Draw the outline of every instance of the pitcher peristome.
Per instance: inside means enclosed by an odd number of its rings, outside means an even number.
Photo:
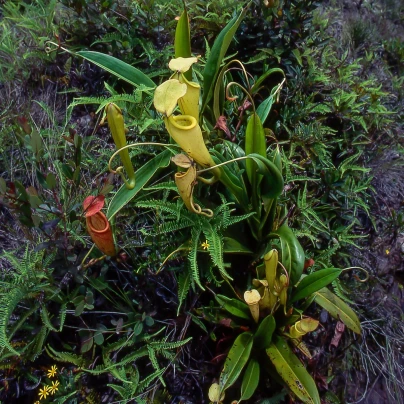
[[[86,216],[86,224],[87,230],[92,240],[102,253],[109,256],[115,256],[117,252],[115,246],[113,238],[112,230],[109,222],[107,218],[103,212],[100,211],[90,216]]]

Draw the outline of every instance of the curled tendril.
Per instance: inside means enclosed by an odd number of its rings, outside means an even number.
[[[279,261],[278,262],[278,263],[282,268],[284,272],[284,274],[286,275],[288,282],[288,286],[289,284],[290,279],[289,274],[287,270],[283,264]]]
[[[253,107],[254,112],[255,114],[255,104],[251,95],[245,87],[236,82],[231,82],[227,84],[226,89],[226,99],[230,101],[234,101],[239,97],[231,97],[230,93],[230,89],[232,86],[236,86],[238,87],[245,93],[247,97],[250,101]]]
[[[206,172],[218,167],[224,166],[226,165],[234,162],[249,159],[250,159],[254,158],[248,155],[246,156],[238,157],[227,161],[222,163],[220,163],[214,166],[199,170],[197,172],[198,176],[201,173]]]
[[[233,70],[239,70],[243,71],[246,82],[248,87],[248,91],[249,93],[251,92],[251,88],[249,80],[249,78],[253,79],[253,76],[249,73],[246,70],[242,62],[236,59],[231,61],[224,67],[227,68],[227,69],[225,73],[225,74],[230,71]],[[239,64],[241,67],[237,69],[235,68],[228,68],[233,63]]]
[[[167,262],[172,256],[181,251],[187,250],[191,250],[190,249],[189,247],[179,247],[179,248],[173,251],[165,258],[163,262],[159,268],[153,275],[158,275],[161,271]]]
[[[277,89],[275,90],[274,95],[277,94],[277,97],[276,102],[279,103],[280,91],[282,88],[282,87],[286,80],[286,78],[284,78],[280,84],[279,84]]]
[[[359,277],[355,277],[355,279],[359,282],[364,283],[368,281],[370,276],[368,271],[361,267],[353,266],[354,267],[349,267],[342,270],[342,274],[343,273],[350,271],[354,269],[357,269],[364,273],[366,275],[364,279],[360,279]]]
[[[66,52],[71,53],[68,49],[64,48],[59,44],[55,43],[51,41],[47,41],[45,42],[46,48],[45,46],[45,51],[48,55],[61,49],[62,50]],[[53,46],[50,46],[51,45]]]

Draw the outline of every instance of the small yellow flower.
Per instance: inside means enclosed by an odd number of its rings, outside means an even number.
[[[205,242],[202,243],[201,246],[204,250],[208,250],[210,246],[210,245],[206,239]]]
[[[57,369],[56,365],[53,365],[48,371],[47,376],[50,378],[54,377],[56,374],[57,373]]]
[[[50,394],[55,394],[55,393],[58,389],[59,383],[60,385],[59,381],[55,381],[57,382],[52,382],[52,385],[50,386],[49,387]]]
[[[43,397],[45,400],[48,394],[49,396],[50,387],[46,385],[41,389],[40,388],[39,395],[39,396],[42,401]]]
[[[385,251],[386,255],[389,255],[390,254],[390,250],[386,249]]]
[[[40,401],[38,400],[33,404],[40,404]]]

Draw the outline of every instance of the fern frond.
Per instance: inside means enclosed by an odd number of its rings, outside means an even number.
[[[176,182],[170,181],[166,182],[163,182],[150,186],[142,188],[146,191],[165,190],[169,190],[178,192],[178,189],[175,183]]]
[[[10,344],[7,335],[7,328],[9,321],[11,315],[14,310],[19,302],[24,299],[26,294],[26,290],[22,288],[16,287],[2,295],[0,299],[0,348],[2,351],[5,347],[11,352],[16,355],[20,355]]]
[[[136,206],[141,208],[158,209],[162,211],[163,212],[171,214],[175,217],[177,217],[178,213],[178,209],[179,209],[177,204],[172,202],[157,200],[143,200],[145,201],[140,201],[136,203]]]
[[[149,345],[154,349],[152,350],[159,351],[173,349],[177,349],[185,345],[190,341],[192,340],[192,337],[190,337],[186,339],[185,340],[172,342],[160,341],[154,341],[149,343]]]
[[[30,345],[30,360],[33,361],[40,355],[43,349],[46,338],[48,334],[48,329],[46,325],[44,325],[36,336]]]
[[[350,304],[355,304],[355,302],[348,298],[346,294],[350,292],[345,291],[341,282],[337,277],[331,284],[332,287],[335,294],[339,297],[346,302]]]
[[[171,233],[190,227],[194,225],[194,222],[190,221],[188,218],[181,216],[179,220],[177,221],[171,220],[173,221],[168,221],[160,225],[153,233],[153,234],[158,235],[169,233]]]
[[[180,309],[188,294],[191,284],[191,275],[187,267],[185,271],[185,272],[180,273],[178,277],[178,298],[179,304],[178,302],[177,317],[179,314]]]
[[[166,368],[163,368],[153,373],[142,380],[139,384],[138,389],[139,391],[143,391],[145,389],[153,382],[158,378],[159,378],[163,375],[166,370]]]
[[[249,218],[256,214],[254,213],[256,212],[252,212],[247,214],[235,216],[231,216],[228,220],[226,224],[225,228],[229,227],[233,225]]]
[[[59,328],[59,332],[61,332],[63,328],[65,322],[67,311],[67,303],[63,303],[60,310],[60,317],[59,321],[60,323]]]
[[[51,322],[48,311],[47,310],[45,305],[42,305],[40,312],[40,315],[43,322],[46,327],[50,330],[56,332],[58,331],[53,325]]]
[[[160,372],[160,370],[161,370],[157,360],[156,354],[154,350],[150,345],[147,346],[148,350],[149,358],[152,365],[156,372]],[[164,380],[161,375],[158,375],[159,379],[163,386],[166,387]]]
[[[209,248],[208,251],[214,265],[217,266],[223,278],[226,279],[233,280],[224,268],[223,253],[223,238],[215,230],[210,224],[206,224],[203,228],[203,232],[209,244]]]
[[[117,392],[122,399],[127,399],[128,397],[126,396],[128,396],[126,387],[110,383],[106,385],[111,388]]]
[[[191,231],[191,248],[188,257],[190,263],[190,267],[192,276],[192,283],[196,283],[202,290],[204,290],[203,286],[201,284],[199,274],[199,270],[197,260],[197,253],[199,245],[199,240],[201,232],[202,231],[198,228],[194,227]]]
[[[67,352],[58,352],[55,350],[49,345],[48,344],[45,348],[48,355],[54,360],[60,362],[70,363],[78,367],[82,368],[86,367],[86,361],[83,356]]]
[[[113,32],[103,35],[103,37],[95,41],[91,44],[91,47],[96,44],[101,43],[109,43],[113,41],[115,41],[120,42],[122,39],[123,38],[121,33],[119,32]]]

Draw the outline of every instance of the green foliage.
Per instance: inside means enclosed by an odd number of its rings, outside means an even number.
[[[46,293],[48,299],[60,300],[52,296],[58,289],[49,284],[47,273],[49,262],[54,259],[54,255],[49,256],[45,261],[43,256],[43,252],[30,251],[27,245],[22,259],[18,259],[12,254],[7,252],[3,253],[3,259],[9,262],[12,268],[1,282],[1,292],[0,299],[1,303],[0,318],[0,353],[3,357],[9,353],[34,358],[38,356],[42,350],[48,330],[57,331],[52,323],[45,305],[37,300],[41,294]],[[22,350],[18,351],[11,345],[11,338],[24,327],[24,322],[28,316],[32,315],[35,311],[39,311],[44,326],[31,342],[26,341],[26,344]],[[32,308],[28,310],[28,314],[23,312],[22,317],[23,321],[17,321],[10,328],[10,320],[18,305],[31,301]]]
[[[53,60],[43,51],[46,41],[51,39],[56,29],[53,20],[56,9],[57,1],[38,0],[33,2],[16,1],[18,2],[7,1],[2,6],[2,18],[0,24],[0,82],[4,83],[15,79],[20,80],[25,80],[31,77],[38,77],[40,71],[38,68],[43,62]]]
[[[209,254],[214,266],[218,269],[221,276],[226,279],[231,279],[231,276],[226,272],[223,256],[225,252],[223,242],[224,236],[228,228],[252,216],[253,213],[244,215],[232,216],[231,213],[235,209],[230,209],[233,204],[226,202],[223,195],[219,195],[222,202],[214,211],[213,217],[209,218],[191,213],[186,210],[181,203],[173,203],[166,200],[149,200],[137,202],[136,206],[143,208],[156,209],[160,217],[160,222],[155,226],[155,230],[151,232],[143,232],[146,236],[153,237],[163,234],[177,232],[178,247],[176,251],[181,252],[188,252],[189,269],[190,285],[195,286],[195,284],[203,288],[201,281],[201,277],[198,262],[198,253],[204,252],[202,244],[206,239],[208,246],[205,252]],[[191,233],[180,234],[186,229],[190,229]],[[184,295],[184,291],[179,288],[179,297]],[[203,273],[203,278],[209,277],[208,273]],[[184,300],[180,298],[180,303]]]
[[[143,234],[153,238],[169,232],[177,232],[178,247],[164,260],[163,265],[174,253],[185,252],[189,260],[188,274],[179,276],[179,304],[183,303],[189,287],[197,285],[204,291],[203,281],[212,276],[211,267],[217,268],[223,280],[230,283],[234,279],[225,268],[224,253],[224,233],[230,225],[239,225],[242,220],[247,224],[240,227],[259,243],[253,247],[247,242],[256,262],[264,258],[266,268],[266,280],[258,273],[254,285],[257,289],[245,292],[245,300],[249,305],[255,324],[260,322],[260,311],[270,323],[267,337],[263,327],[258,327],[256,339],[250,332],[239,335],[228,354],[219,382],[219,396],[237,380],[248,361],[255,341],[257,351],[265,349],[278,374],[298,397],[306,402],[319,402],[319,396],[313,380],[305,370],[298,359],[287,346],[288,339],[294,340],[315,329],[319,322],[303,316],[302,312],[287,301],[291,291],[301,278],[305,257],[302,247],[287,224],[286,201],[280,198],[284,186],[280,148],[267,148],[264,127],[259,117],[268,118],[276,95],[280,90],[283,82],[271,90],[268,105],[257,114],[253,98],[256,89],[275,69],[252,82],[246,73],[242,85],[233,79],[226,89],[226,102],[221,91],[221,82],[229,72],[227,64],[222,71],[220,67],[234,34],[247,9],[232,19],[218,37],[211,49],[202,74],[204,91],[200,110],[202,127],[211,125],[211,101],[218,123],[221,110],[226,111],[237,97],[229,97],[230,86],[234,86],[243,98],[240,111],[248,100],[254,109],[245,123],[239,118],[238,127],[242,127],[241,143],[237,145],[228,144],[219,131],[217,137],[206,135],[214,146],[210,154],[197,139],[201,131],[197,121],[189,116],[171,117],[179,98],[183,99],[180,107],[182,114],[193,96],[187,94],[191,86],[179,66],[169,81],[156,89],[154,102],[157,110],[165,114],[163,118],[168,132],[188,156],[187,160],[180,154],[172,157],[173,163],[188,170],[175,174],[175,184],[187,210],[178,202],[169,201],[173,186],[168,183],[164,184],[165,191],[162,199],[150,199],[143,188],[156,172],[152,171],[146,176],[142,176],[142,182],[135,192],[126,183],[119,198],[123,201],[112,209],[113,216],[132,200],[138,208],[157,210],[160,219],[152,232],[143,230]],[[306,279],[296,293],[296,301],[315,298],[335,316],[344,317],[348,327],[359,333],[355,317],[327,288],[327,297],[333,301],[333,306],[329,305],[318,290],[331,283],[339,273],[328,273],[326,277],[314,273]],[[334,131],[317,124],[305,124],[302,119],[296,132],[301,139],[300,148],[308,153],[307,138],[312,139],[312,149],[319,160],[327,158],[329,167],[334,167],[330,152],[322,144],[323,137]],[[357,98],[342,92],[337,92],[332,105],[320,107],[315,105],[299,113],[304,116],[310,113],[318,114],[341,113],[350,108],[364,130],[368,128],[360,115],[363,104],[357,104]],[[298,205],[309,223],[308,234],[314,229],[328,230],[315,210],[307,202],[307,184],[304,185]],[[208,197],[209,191],[200,189],[200,195],[213,209],[201,208],[201,204],[193,194],[198,176],[202,183],[210,185],[218,179],[224,187],[225,197],[216,190],[222,204]],[[180,18],[175,47],[182,54],[188,53],[188,26]],[[231,298],[216,296],[223,309],[236,316],[246,313]],[[348,158],[338,166],[341,177],[352,171],[366,172],[352,163],[359,157],[359,153]],[[209,253],[212,263],[204,265],[205,273],[201,272],[198,263],[199,245]],[[156,372],[161,371],[153,352],[142,348],[140,355],[148,354]],[[122,79],[121,66],[100,64]],[[290,155],[286,163],[289,179],[308,181],[303,177],[291,174]],[[242,397],[251,396],[256,386],[249,393],[248,374],[243,388]],[[300,65],[309,54],[292,50]],[[244,212],[235,219],[230,214],[230,204]],[[278,250],[269,251],[274,244],[279,246],[281,257],[278,270]],[[213,180],[200,176],[207,171],[213,172]],[[164,187],[157,185],[146,190],[158,192]],[[227,134],[228,129],[224,123],[217,128]],[[250,293],[259,299],[253,302],[246,299]],[[248,372],[256,372],[259,367],[251,365]],[[294,110],[290,116],[286,109],[286,117],[296,119]],[[298,143],[290,153],[300,152]],[[242,289],[247,288],[240,279],[236,279]],[[204,168],[198,172],[195,166],[197,162]],[[343,73],[351,76],[353,67]],[[199,86],[193,85],[197,89],[196,103],[199,97]],[[187,138],[183,136],[185,131],[191,131]],[[179,125],[180,119],[190,123]],[[278,311],[276,323],[272,315]],[[183,182],[190,175],[192,182]]]

